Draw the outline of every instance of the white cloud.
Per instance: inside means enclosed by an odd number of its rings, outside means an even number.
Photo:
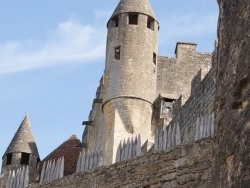
[[[101,19],[103,23],[107,23],[108,20],[112,14],[112,11],[110,10],[107,11],[99,10],[94,12],[96,19],[98,19],[100,22],[100,18]]]
[[[10,41],[4,44],[0,44],[0,74],[7,73],[16,72],[40,68],[48,66],[53,66],[58,64],[69,63],[87,63],[93,60],[103,57],[105,53],[105,30],[100,28],[89,25],[82,25],[77,21],[72,19],[65,22],[59,23],[56,29],[48,32],[47,38],[44,41],[40,42],[31,39],[24,41]]]
[[[207,35],[216,32],[217,22],[218,15],[216,13],[204,14],[200,14],[194,13],[196,14],[188,13],[190,14],[178,15],[172,14],[165,18],[166,22],[160,24],[165,26],[162,32],[163,32],[165,36],[164,39],[175,37],[175,38],[194,37],[198,37]]]
[[[212,52],[214,48],[214,42],[216,38],[217,26],[218,12],[206,12],[198,11],[196,12],[186,12],[185,14],[172,12],[166,15],[161,15],[161,18],[165,18],[160,20],[159,44],[159,53],[172,57],[175,57],[174,51],[176,42],[192,42],[197,43],[198,46],[197,51]]]

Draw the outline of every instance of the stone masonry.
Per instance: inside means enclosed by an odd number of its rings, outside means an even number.
[[[218,33],[218,53],[217,57],[218,61],[217,67],[216,100],[216,121],[217,133],[215,141],[216,142],[216,146],[213,158],[213,187],[223,188],[227,187],[244,188],[250,187],[250,61],[250,21],[250,0],[244,0],[238,1],[232,0],[218,0],[220,11]]]
[[[69,166],[65,165],[65,177],[38,185],[39,177],[35,174],[40,171],[36,167],[39,156],[32,134],[24,135],[22,131],[18,131],[3,158],[2,172],[0,179],[0,187],[3,188],[9,168],[22,166],[19,161],[25,151],[31,155],[28,166],[32,171],[30,188],[78,188],[82,187],[95,188],[116,188],[120,187],[135,188],[186,188],[190,187],[215,188],[250,188],[250,65],[249,61],[250,57],[250,0],[218,0],[220,11],[218,30],[218,42],[213,53],[202,53],[196,51],[196,44],[188,42],[178,42],[175,49],[176,57],[172,58],[157,55],[157,37],[159,25],[148,0],[121,0],[108,22],[108,32],[105,70],[96,93],[89,119],[82,123],[86,126],[83,134],[82,143],[77,139],[68,147],[60,147],[42,161],[46,161],[51,158],[64,157],[63,155],[73,156]],[[135,135],[142,139],[142,147],[138,147],[138,155],[132,159],[122,157],[120,162],[115,162],[116,149],[122,140],[124,144],[130,142]],[[78,155],[83,146],[85,155],[93,153],[103,152],[104,166],[97,168],[91,169],[94,158],[85,158],[91,165],[84,165],[84,172],[73,173]],[[34,143],[32,151],[19,149],[14,143],[26,144],[30,142]],[[120,151],[120,156],[129,156],[129,143]],[[28,125],[27,117],[20,127]],[[25,138],[33,138],[24,142]]]
[[[2,166],[2,170],[1,173],[2,177],[0,180],[0,184],[1,188],[4,187],[8,177],[10,171],[16,170],[21,168],[28,167],[29,169],[29,182],[34,182],[36,179],[38,175],[37,168],[37,166],[40,161],[40,159],[37,147],[31,128],[30,122],[28,117],[26,113],[25,119],[24,118],[19,127],[12,140],[3,156]]]
[[[211,172],[211,163],[213,147],[213,141],[209,139],[205,139],[195,143],[184,145],[173,150],[157,153],[155,154],[149,153],[144,156],[138,158],[120,162],[112,165],[83,173],[76,173],[65,178],[41,185],[35,184],[29,186],[29,188],[62,188],[60,187],[69,188],[118,188],[122,187],[131,188],[171,188],[202,187],[206,187],[210,184]]]
[[[170,58],[162,56],[158,56],[158,37],[159,24],[148,0],[141,0],[140,2],[135,0],[121,0],[107,24],[108,28],[106,56],[105,70],[96,93],[96,100],[94,100],[92,110],[87,122],[92,124],[86,126],[83,136],[83,140],[87,152],[104,150],[104,161],[105,165],[114,163],[116,151],[121,140],[134,137],[140,133],[143,144],[147,139],[152,145],[154,141],[155,130],[165,121],[160,118],[162,106],[161,105],[163,98],[175,102],[182,94],[181,107],[191,95],[191,84],[192,80],[199,70],[202,69],[200,81],[210,71],[212,53],[202,53],[196,51],[196,44],[185,42],[178,42],[175,50],[176,58]],[[184,109],[179,117],[183,123],[183,127],[188,125],[184,121],[191,125],[196,117],[205,113],[211,113],[213,100],[213,89],[214,83],[211,83],[208,90],[197,92],[197,95],[193,95],[192,103],[197,104],[199,109],[199,114],[190,113],[194,116],[185,116]],[[213,74],[211,70],[210,76],[204,82],[213,82]],[[205,94],[198,98],[203,100],[203,104],[195,99],[200,93]],[[120,58],[115,57],[117,52]],[[209,100],[204,99],[209,96]],[[186,132],[186,127],[182,129]],[[167,122],[172,121],[169,118]]]

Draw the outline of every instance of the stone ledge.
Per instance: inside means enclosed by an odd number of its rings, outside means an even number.
[[[82,124],[83,125],[89,126],[93,126],[93,121],[83,121]]]

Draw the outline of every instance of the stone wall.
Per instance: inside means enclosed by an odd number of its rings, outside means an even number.
[[[196,44],[179,42],[176,47],[176,58],[158,57],[157,64],[157,95],[174,99],[178,99],[181,94],[183,94],[180,106],[181,107],[191,94],[192,79],[201,68],[201,78],[197,76],[198,86],[193,86],[192,90],[196,90],[189,104],[185,106],[176,120],[182,122],[182,127],[183,131],[186,131],[186,127],[193,128],[193,125],[198,115],[202,116],[210,113],[212,108],[211,106],[213,101],[212,97],[214,90],[210,88],[213,87],[213,80],[214,72],[209,74],[200,85],[201,79],[207,74],[211,67],[211,54],[207,53],[201,53],[196,51]],[[105,156],[110,159],[117,152],[112,150],[113,145],[115,145],[115,151],[120,141],[124,139],[140,133],[142,137],[143,144],[146,138],[152,142],[155,131],[155,125],[159,124],[160,101],[156,98],[154,112],[150,115],[151,107],[149,103],[134,105],[141,102],[136,99],[131,99],[133,105],[129,104],[122,108],[121,104],[126,103],[127,99],[122,100],[117,99],[112,102],[117,104],[116,112],[110,107],[115,104],[106,105],[106,117],[104,117],[102,102],[97,103],[94,100],[91,112],[88,121],[92,121],[92,125],[85,128],[83,142],[88,147],[87,151],[90,152],[103,150],[107,150],[110,156]],[[104,89],[103,79],[102,78],[96,93],[96,99],[103,99]],[[148,122],[144,122],[145,117],[155,116],[151,124],[151,117]],[[121,126],[116,126],[116,131],[112,127],[114,123],[120,121]],[[119,133],[112,137],[109,136],[111,131]],[[130,116],[136,114],[130,123],[131,118],[125,118]],[[195,112],[192,107],[194,107],[200,111]],[[137,109],[137,107],[143,110],[140,113]],[[147,113],[145,113],[145,109],[149,109]],[[110,160],[106,164],[110,164]],[[137,126],[141,124],[144,126],[141,126]],[[137,125],[132,127],[131,125]]]
[[[147,1],[140,2],[136,1],[123,1],[125,2],[118,5],[126,9],[124,11],[117,13],[117,17],[111,17],[108,26],[106,53],[106,59],[104,75],[103,94],[103,110],[105,117],[106,130],[105,133],[105,139],[104,158],[105,164],[112,164],[115,160],[115,154],[121,140],[140,134],[143,142],[147,140],[153,141],[153,135],[151,125],[153,110],[152,106],[154,102],[156,93],[156,59],[158,48],[157,38],[158,34],[158,23],[153,16],[152,18],[144,12],[136,12],[132,13],[125,8],[128,2],[130,8],[131,4],[136,6],[144,8]],[[148,28],[148,19],[152,19],[153,28]],[[115,27],[112,22],[114,18],[118,19],[119,24]],[[134,23],[130,23],[132,16],[136,17]],[[137,9],[137,7],[133,7],[133,11]],[[115,56],[119,53],[118,57]]]
[[[215,83],[215,70],[213,67],[208,73],[203,80],[201,80],[202,76],[202,70],[198,71],[197,75],[193,79],[191,85],[191,94],[189,98],[182,107],[182,96],[174,103],[173,112],[173,119],[171,124],[179,124],[181,132],[181,141],[185,143],[192,142],[194,141],[197,123],[208,124],[208,116],[213,115],[214,111],[214,105]],[[201,120],[204,122],[196,122]]]
[[[104,112],[106,112],[106,122],[108,122],[105,128],[106,130],[105,137],[106,135],[105,143],[104,156],[104,160],[105,164],[111,164],[115,162],[116,154],[117,149],[121,141],[126,140],[140,134],[142,142],[143,144],[147,140],[153,144],[154,137],[152,133],[151,121],[152,113],[152,105],[149,103],[142,100],[133,99],[127,98],[118,98],[108,102],[104,107]],[[129,119],[133,116],[134,118]]]
[[[101,151],[104,149],[105,137],[105,131],[106,125],[104,115],[102,108],[103,90],[103,79],[101,79],[100,82],[99,86],[97,89],[95,98],[92,105],[92,109],[90,113],[88,121],[92,121],[92,124],[86,127],[83,136],[83,142],[87,148],[88,152],[90,153],[96,151]]]
[[[155,98],[156,74],[156,62],[153,61],[154,54],[157,55],[158,51],[158,22],[154,21],[154,30],[147,28],[148,15],[144,14],[138,13],[138,24],[128,24],[129,12],[124,12],[119,14],[118,19],[119,19],[119,23],[118,27],[108,27],[106,51],[106,59],[104,75],[104,104],[110,100],[120,97],[131,97],[147,101],[152,104]],[[115,58],[115,48],[120,46],[120,55],[119,59]],[[143,3],[137,6],[142,6]]]
[[[149,188],[159,188],[163,187],[168,188],[201,187],[206,187],[210,184],[211,170],[211,160],[213,148],[213,141],[209,139],[204,139],[192,144],[183,145],[175,149],[154,154],[150,153],[138,158],[120,162],[94,170],[83,173],[77,173],[52,182],[41,185],[35,184],[29,186],[29,188],[47,188],[51,187],[56,188],[56,187],[73,188],[79,188],[83,187],[94,188],[119,188],[123,187],[132,188],[140,187]]]
[[[218,68],[216,88],[216,133],[217,131],[216,140],[217,146],[214,153],[213,176],[214,187],[222,188],[229,187],[246,188],[250,187],[250,61],[250,26],[249,22],[250,18],[250,0],[218,0],[220,10],[218,34]]]
[[[27,167],[27,165],[21,164],[21,157],[22,153],[12,153],[12,163],[8,165],[6,165],[7,160],[4,156],[3,163],[4,166],[5,164],[5,167],[1,169],[3,169],[0,179],[0,188],[4,188],[6,184],[8,177],[10,171],[12,171],[26,167]],[[29,170],[29,182],[34,182],[36,179],[38,175],[37,166],[37,162],[38,160],[36,155],[30,154],[29,159],[29,164],[28,162]]]
[[[202,69],[202,79],[207,73],[211,67],[211,53],[201,53],[196,51],[196,44],[179,42],[176,47],[176,58],[171,58],[159,56],[157,62],[157,94],[167,98],[178,99],[180,95],[183,95],[183,105],[188,98],[189,98],[190,94],[191,82],[193,78],[200,69]]]

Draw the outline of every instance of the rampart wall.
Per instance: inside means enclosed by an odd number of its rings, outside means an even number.
[[[179,124],[181,133],[181,142],[187,143],[195,140],[195,134],[197,131],[197,126],[204,126],[213,124],[212,120],[214,115],[214,109],[215,77],[215,71],[213,67],[207,74],[202,81],[202,70],[198,71],[197,75],[193,79],[191,85],[191,94],[189,98],[182,107],[182,96],[174,103],[173,112],[173,119],[171,124]]]
[[[176,58],[158,57],[157,62],[157,75],[156,98],[154,105],[154,109],[152,127],[150,126],[150,122],[143,123],[149,127],[143,126],[144,130],[140,130],[141,136],[146,135],[148,139],[152,139],[150,134],[154,135],[155,131],[155,126],[159,124],[160,108],[160,101],[157,97],[158,95],[172,99],[178,99],[182,93],[182,98],[180,108],[188,99],[191,93],[191,83],[193,78],[200,69],[202,69],[201,74],[201,78],[198,79],[198,86],[200,83],[202,78],[208,73],[211,68],[211,54],[198,52],[196,50],[196,44],[190,43],[178,42],[176,46]],[[92,109],[88,121],[92,123],[84,130],[83,141],[88,148],[87,150],[91,152],[95,150],[101,150],[108,146],[108,142],[115,142],[110,145],[118,145],[121,140],[132,136],[131,132],[136,133],[137,127],[124,126],[126,130],[120,129],[123,127],[118,125],[118,135],[116,135],[114,140],[107,139],[108,135],[112,130],[112,126],[108,126],[107,122],[112,125],[115,122],[108,122],[112,120],[117,121],[119,120],[113,117],[111,112],[107,112],[105,120],[102,107],[103,103],[103,79],[101,79],[99,87],[96,94],[96,99],[94,100]],[[198,115],[203,116],[204,113],[191,111],[185,107],[185,108],[177,118],[176,121],[180,121],[183,127],[187,126],[192,127]],[[203,92],[209,92],[209,97],[201,91],[192,93],[193,97],[190,109],[194,109],[192,108],[202,101],[202,104],[198,104],[198,109],[207,108],[209,102],[213,102],[213,99],[206,101],[205,97],[213,98],[210,95],[214,91],[206,90]],[[121,108],[121,111],[117,110],[118,117],[121,117],[121,114],[128,114],[125,116],[129,116],[132,114],[140,114],[144,113],[145,118],[152,115],[148,112],[151,108],[147,111],[145,106],[139,104],[137,105],[145,111],[138,111],[135,105],[130,109],[125,108]],[[121,120],[124,125],[130,124],[139,125],[143,118],[139,118],[139,116],[134,116],[138,118],[133,118],[134,122],[130,122],[126,118]],[[201,86],[197,89],[194,85],[192,90],[201,90],[206,86]],[[195,101],[196,98],[199,93],[203,95]],[[205,82],[212,82],[209,77]],[[122,101],[117,101],[118,104],[123,104]],[[121,139],[119,135],[121,131],[122,133]],[[134,105],[137,101],[132,101]],[[182,128],[184,132],[187,129]],[[149,134],[143,134],[143,131],[147,133]],[[188,124],[186,124],[186,120],[188,120]],[[141,140],[144,142],[145,138]]]
[[[92,152],[96,150],[99,151],[103,150],[105,146],[104,147],[105,139],[105,128],[106,126],[105,121],[104,114],[102,110],[103,89],[103,78],[101,78],[100,81],[99,85],[97,89],[95,98],[93,101],[92,108],[90,112],[89,117],[87,121],[91,121],[91,125],[87,125],[85,128],[83,135],[83,140],[84,147],[88,147],[88,152]]]
[[[48,188],[52,187],[55,188],[59,187],[70,188],[79,188],[83,187],[94,188],[119,188],[123,187],[132,188],[140,187],[149,188],[157,188],[163,187],[168,188],[201,187],[206,187],[210,184],[211,172],[211,162],[213,147],[213,141],[210,139],[203,139],[193,143],[180,146],[172,150],[152,154],[149,152],[143,156],[133,159],[116,163],[110,166],[106,166],[93,170],[82,173],[77,173],[67,176],[62,179],[56,180],[42,185],[34,184],[29,186],[29,188]]]
[[[171,58],[159,56],[157,60],[157,89],[156,94],[160,94],[161,96],[174,99],[178,99],[181,94],[183,95],[183,101],[182,99],[183,105],[190,95],[190,91],[191,81],[198,71],[202,68],[202,79],[207,74],[211,67],[211,53],[201,53],[196,51],[196,44],[188,43],[184,43],[178,42],[176,48],[176,58]]]

